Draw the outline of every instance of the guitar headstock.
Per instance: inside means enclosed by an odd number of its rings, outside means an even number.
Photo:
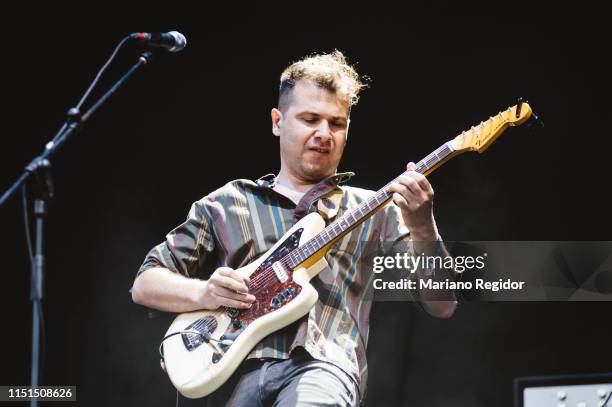
[[[527,121],[532,114],[532,109],[525,101],[518,105],[514,105],[483,122],[462,133],[450,141],[451,146],[458,152],[471,151],[477,151],[481,153],[485,150],[510,126],[517,126],[522,124]],[[519,111],[517,116],[517,109],[520,105]]]

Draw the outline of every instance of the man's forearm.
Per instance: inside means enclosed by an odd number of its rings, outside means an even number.
[[[161,267],[154,267],[146,270],[137,277],[132,288],[132,298],[134,302],[154,309],[170,312],[187,312],[205,308],[201,303],[203,291],[206,282],[202,280],[186,277],[182,275]]]

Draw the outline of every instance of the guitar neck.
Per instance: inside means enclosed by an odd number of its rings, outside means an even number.
[[[328,225],[325,229],[290,254],[290,259],[289,266],[293,268],[298,266],[317,253],[326,252],[335,243],[342,238],[353,229],[373,215],[388,203],[392,198],[392,193],[387,191],[388,187],[393,183],[401,176],[407,173],[407,170],[388,183],[369,198],[356,207],[348,211]],[[447,142],[430,154],[416,164],[415,170],[423,175],[427,175],[453,156],[459,153]]]

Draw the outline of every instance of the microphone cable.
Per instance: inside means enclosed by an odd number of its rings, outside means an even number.
[[[118,52],[129,39],[130,41],[130,35],[123,38],[118,44],[113,51],[110,56],[98,72],[89,86],[80,99],[77,105],[72,109],[69,110],[77,115],[80,115],[80,111],[82,106],[87,99],[105,71],[113,60],[114,60]],[[51,142],[56,143],[60,138],[68,126],[68,122],[65,122]]]

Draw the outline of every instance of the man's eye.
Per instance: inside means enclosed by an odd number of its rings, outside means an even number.
[[[308,123],[313,123],[317,122],[317,119],[315,118],[304,118],[304,122],[305,121]]]

